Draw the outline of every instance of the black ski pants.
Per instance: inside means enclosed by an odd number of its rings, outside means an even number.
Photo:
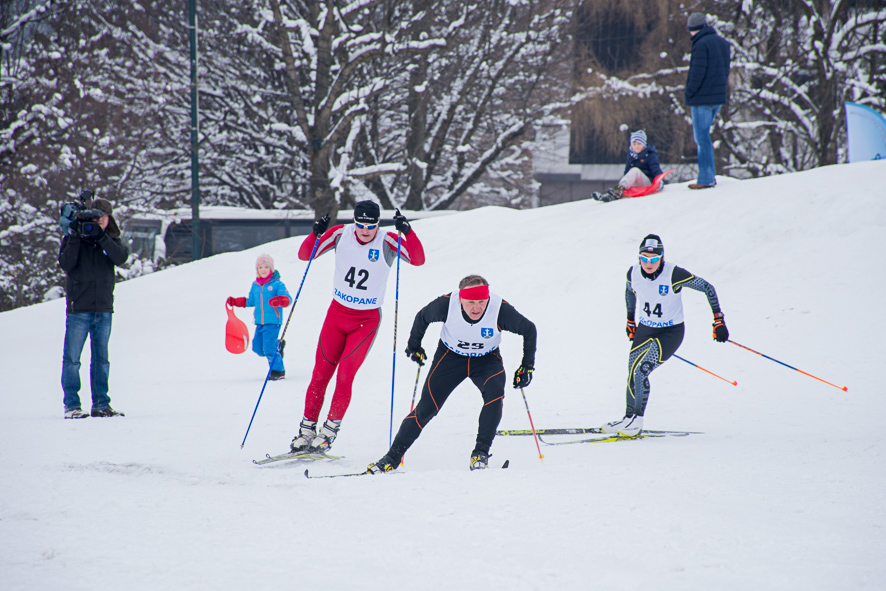
[[[449,349],[440,341],[430,367],[430,372],[423,386],[420,400],[413,411],[409,413],[403,421],[388,454],[398,462],[428,424],[437,414],[453,390],[466,379],[470,379],[481,392],[484,403],[480,413],[475,450],[488,453],[502,416],[504,392],[506,381],[504,366],[499,351],[495,350],[480,357],[470,357],[457,354]]]
[[[675,353],[681,344],[684,336],[684,323],[662,328],[653,328],[642,325],[637,326],[629,357],[629,371],[626,396],[626,416],[639,415],[644,415],[650,392],[649,375]]]

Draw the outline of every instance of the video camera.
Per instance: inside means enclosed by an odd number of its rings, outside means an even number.
[[[93,200],[94,192],[88,189],[83,189],[80,194],[78,200],[62,204],[60,212],[60,228],[64,235],[69,236],[76,235],[82,237],[90,237],[99,235],[102,230],[96,220],[107,214],[98,209],[87,209],[87,201]]]

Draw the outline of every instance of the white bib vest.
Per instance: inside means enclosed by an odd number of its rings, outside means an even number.
[[[665,262],[662,271],[653,282],[642,276],[640,264],[633,266],[631,273],[631,286],[636,295],[637,305],[635,316],[638,324],[653,327],[663,327],[677,325],[684,321],[681,295],[682,291],[674,294],[672,283],[672,275],[675,265]]]
[[[499,347],[501,340],[501,333],[497,325],[497,321],[502,301],[501,297],[491,293],[486,310],[481,320],[475,324],[470,324],[464,319],[458,291],[454,291],[450,295],[449,307],[447,318],[442,328],[440,338],[444,345],[452,351],[460,355],[474,357],[482,356]]]
[[[379,308],[383,303],[390,267],[385,260],[383,250],[385,232],[380,228],[371,242],[364,245],[358,242],[353,223],[344,228],[336,246],[335,271],[333,280],[334,298],[340,303],[349,308],[363,310]]]

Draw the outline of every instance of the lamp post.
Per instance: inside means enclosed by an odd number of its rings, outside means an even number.
[[[191,164],[191,201],[192,217],[191,221],[192,237],[192,260],[199,260],[202,252],[202,244],[200,232],[200,225],[199,208],[200,202],[199,179],[198,142],[198,100],[197,77],[197,29],[196,0],[189,0],[189,16],[190,60],[191,119],[190,132]]]

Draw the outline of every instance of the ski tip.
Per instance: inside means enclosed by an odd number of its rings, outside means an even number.
[[[306,478],[310,478],[309,473],[309,469],[307,469],[304,471],[304,475]]]
[[[503,463],[502,468],[503,469],[507,469],[509,466],[509,460],[507,460]]]

